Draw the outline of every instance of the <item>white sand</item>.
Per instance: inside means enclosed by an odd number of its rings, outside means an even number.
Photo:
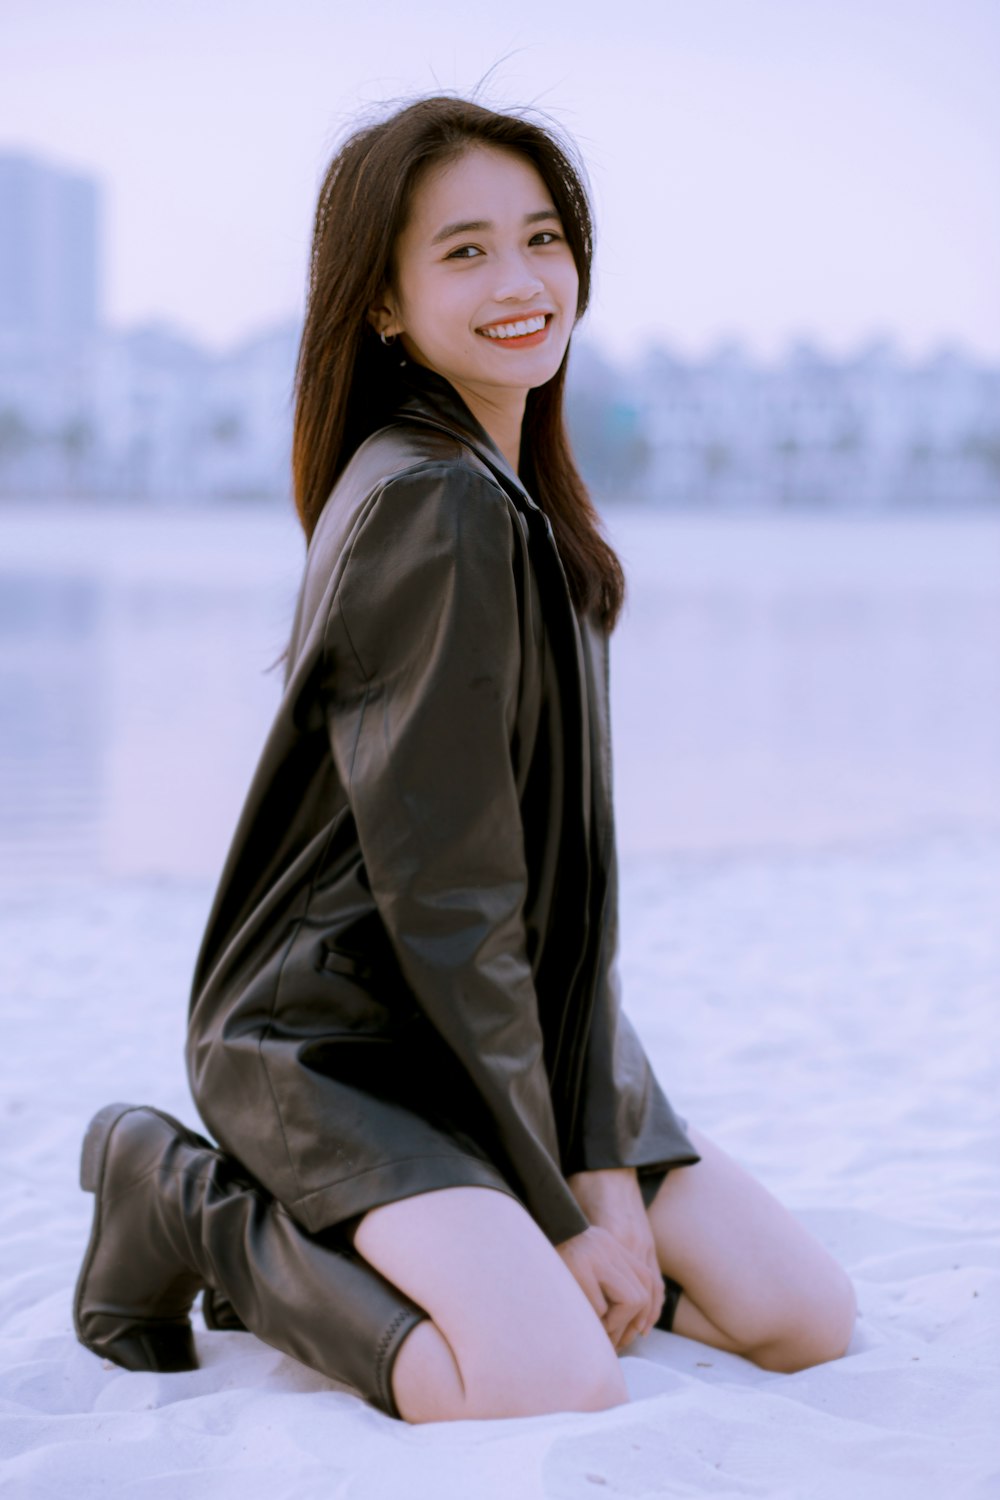
[[[797,810],[755,799],[752,768],[738,798],[727,780],[723,797],[752,811],[727,822],[709,793],[739,761],[726,734],[697,722],[660,745],[658,795],[683,777],[682,806],[659,809],[660,849],[627,806],[635,785],[628,758],[656,753],[615,745],[623,814],[622,931],[626,1001],[675,1107],[764,1182],[847,1267],[861,1312],[847,1357],[794,1375],[778,1375],[679,1336],[655,1331],[622,1361],[632,1401],[610,1412],[408,1428],[246,1334],[197,1332],[201,1369],[171,1376],[124,1373],[76,1344],[70,1306],[93,1203],[76,1185],[79,1142],[92,1111],[114,1099],[154,1103],[198,1126],[182,1069],[184,1014],[191,970],[211,896],[223,814],[188,877],[143,875],[131,855],[150,844],[139,825],[128,850],[120,806],[113,840],[99,818],[100,878],[19,876],[8,860],[0,898],[0,992],[5,1035],[0,1060],[0,1496],[196,1500],[521,1500],[608,1495],[994,1500],[1000,1495],[1000,1144],[997,1105],[1000,980],[1000,838],[983,757],[1000,754],[994,732],[995,704],[972,702],[961,736],[927,718],[911,759],[899,755],[917,697],[879,718],[878,693],[868,693],[869,758],[854,745],[857,776],[819,808],[823,743],[841,693],[820,663],[794,703],[808,730],[810,706],[830,719],[785,748],[797,775],[793,796],[818,807],[804,834]],[[940,692],[983,645],[979,626],[940,673]],[[700,581],[740,592],[722,545]],[[246,669],[256,695],[280,613],[268,604],[267,645]],[[672,618],[683,639],[665,673],[689,658],[697,611]],[[633,729],[641,719],[622,670],[616,714]],[[117,765],[124,723],[117,698],[104,761]],[[213,661],[231,674],[240,649],[216,643]],[[230,805],[239,805],[247,759],[231,777]],[[145,794],[169,784],[166,754]],[[141,658],[131,657],[125,675],[139,692]],[[903,790],[888,798],[894,755]],[[189,847],[182,837],[170,852],[182,866]],[[162,743],[151,716],[143,744]],[[629,630],[641,634],[639,597]]]
[[[0,1306],[0,1494],[15,1496],[230,1497],[248,1500],[402,1496],[431,1500],[630,1495],[899,1496],[995,1497],[1000,1491],[1000,1293],[995,1054],[1000,846],[989,842],[734,862],[691,859],[638,863],[624,874],[630,1005],[665,1085],[683,1113],[763,1180],[844,1263],[857,1287],[861,1314],[846,1358],[789,1376],[657,1330],[622,1359],[632,1403],[607,1413],[407,1428],[245,1334],[199,1332],[200,1371],[166,1376],[123,1373],[74,1343],[69,1299],[88,1231],[91,1200],[75,1184],[79,1137],[91,1111],[114,1098],[154,1102],[197,1124],[180,1065],[185,982],[208,896],[207,886],[152,882],[8,897],[2,933],[4,1150],[0,1232],[4,1270]]]

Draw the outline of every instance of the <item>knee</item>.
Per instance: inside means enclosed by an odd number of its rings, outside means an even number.
[[[588,1360],[577,1367],[561,1360],[557,1366],[539,1360],[512,1361],[496,1357],[478,1366],[474,1363],[465,1369],[442,1330],[429,1318],[415,1324],[397,1351],[390,1376],[395,1403],[402,1419],[410,1423],[529,1416],[569,1411],[598,1411],[629,1402],[629,1396],[619,1362],[609,1342],[606,1359]]]
[[[463,1415],[465,1391],[460,1369],[452,1349],[441,1330],[430,1318],[425,1318],[412,1327],[398,1348],[390,1373],[392,1391],[398,1411],[403,1420],[414,1423],[455,1419]]]
[[[567,1412],[595,1412],[627,1403],[629,1396],[619,1362],[609,1342],[610,1363],[602,1361],[590,1368],[524,1366],[519,1370],[510,1367],[499,1369],[469,1389],[468,1400],[478,1416],[530,1416]]]
[[[842,1271],[839,1280],[838,1292],[830,1297],[818,1322],[817,1335],[817,1355],[810,1363],[821,1363],[842,1357],[846,1354],[852,1338],[857,1316],[857,1301],[854,1286],[847,1274]]]
[[[857,1302],[854,1287],[846,1273],[842,1273],[835,1290],[828,1291],[822,1302],[803,1312],[794,1327],[756,1351],[751,1357],[764,1368],[783,1373],[793,1373],[843,1357],[850,1346],[857,1317]]]
[[[567,1391],[567,1405],[557,1408],[561,1410],[597,1411],[628,1403],[630,1397],[616,1356],[614,1367],[588,1383]]]
[[[842,1288],[836,1315],[832,1322],[830,1334],[830,1346],[833,1351],[827,1358],[839,1358],[846,1354],[853,1336],[858,1310],[856,1293],[852,1282],[846,1272],[843,1275]]]

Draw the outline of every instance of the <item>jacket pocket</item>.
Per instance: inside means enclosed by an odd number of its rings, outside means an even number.
[[[321,956],[320,966],[323,971],[346,975],[363,981],[374,979],[375,970],[373,965],[365,955],[354,954],[335,947],[324,946]]]
[[[335,1029],[345,1035],[362,1035],[391,1039],[419,1013],[419,1008],[412,994],[390,967],[369,955],[350,950],[327,941],[322,944],[315,963],[325,985],[329,980],[329,1010],[326,1015],[327,1024],[336,1015]]]

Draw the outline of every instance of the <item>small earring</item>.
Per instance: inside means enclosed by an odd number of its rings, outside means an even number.
[[[385,332],[380,332],[379,336],[383,344],[387,346],[391,345],[395,340],[397,336],[395,333],[391,334],[387,337]]]

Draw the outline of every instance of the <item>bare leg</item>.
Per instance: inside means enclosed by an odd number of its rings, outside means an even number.
[[[461,1418],[465,1405],[465,1391],[460,1370],[454,1354],[446,1339],[431,1318],[417,1324],[406,1337],[397,1354],[392,1371],[393,1392],[402,1417],[410,1424]]]
[[[392,1371],[393,1393],[404,1419],[411,1422],[532,1415],[558,1411],[595,1411],[629,1400],[616,1352],[587,1298],[549,1240],[520,1203],[504,1191],[472,1186],[434,1190],[376,1207],[363,1216],[353,1240],[357,1251],[431,1315],[413,1328],[400,1347]]]
[[[688,1133],[703,1160],[670,1172],[648,1209],[661,1267],[685,1288],[675,1310],[673,1330],[683,1336],[746,1356],[765,1369],[789,1372],[841,1357],[849,1345],[857,1312],[853,1285],[843,1269],[817,1239],[751,1174],[698,1130],[688,1126]]]

